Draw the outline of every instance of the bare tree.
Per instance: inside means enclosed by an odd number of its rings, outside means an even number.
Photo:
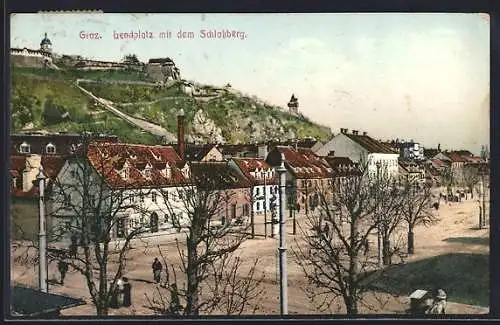
[[[131,241],[149,228],[144,225],[126,228],[125,224],[130,214],[143,215],[145,211],[135,200],[141,190],[135,187],[134,181],[122,182],[113,167],[117,159],[122,158],[117,155],[107,155],[100,143],[83,139],[82,144],[68,160],[51,186],[53,230],[52,243],[60,249],[50,250],[49,258],[56,261],[63,261],[84,276],[92,301],[96,308],[97,315],[107,315],[117,280],[122,277],[126,266],[127,255],[130,250]],[[68,238],[72,239],[68,247]]]
[[[428,226],[437,222],[438,220],[433,211],[433,204],[434,202],[430,187],[426,185],[422,185],[412,180],[408,180],[402,183],[402,192],[401,211],[404,219],[408,225],[408,254],[414,254],[414,228],[420,225]]]
[[[471,194],[471,197],[473,200],[474,196],[473,194],[475,186],[477,185],[480,180],[480,172],[477,166],[476,166],[472,164],[468,164],[464,166],[463,177],[463,181],[468,190]]]
[[[336,185],[334,196],[320,195],[320,217],[309,216],[306,220],[306,227],[299,227],[302,234],[303,246],[297,238],[297,244],[293,250],[296,261],[301,267],[308,281],[305,292],[321,311],[329,310],[339,297],[343,300],[348,315],[358,314],[359,306],[362,301],[363,293],[369,291],[378,273],[377,261],[368,253],[367,244],[371,236],[376,232],[379,222],[375,213],[384,199],[379,196],[383,193],[377,188],[378,184],[365,168],[362,175],[349,177],[341,183]],[[331,234],[325,231],[326,223],[331,230]]]
[[[162,193],[168,215],[173,216],[172,221],[175,228],[186,233],[185,243],[176,240],[178,262],[170,262],[164,257],[166,277],[163,282],[163,290],[158,290],[157,297],[149,298],[151,308],[164,315],[174,314],[187,315],[195,315],[215,313],[230,314],[242,314],[261,296],[260,284],[263,280],[264,276],[257,277],[255,273],[258,260],[254,260],[247,274],[241,274],[242,259],[238,256],[238,249],[250,235],[249,228],[252,224],[233,219],[235,206],[231,204],[237,195],[245,195],[249,202],[250,190],[249,184],[242,184],[238,174],[223,163],[191,163],[190,185],[179,187],[176,195],[166,191]],[[186,221],[176,217],[180,202],[187,215]]]

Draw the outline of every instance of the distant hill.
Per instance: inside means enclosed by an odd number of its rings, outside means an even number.
[[[124,141],[143,143],[159,143],[160,139],[133,125],[107,110],[77,87],[76,82],[83,88],[96,96],[106,100],[115,108],[129,116],[154,123],[175,134],[176,130],[176,114],[182,107],[186,117],[186,133],[189,141],[204,141],[237,143],[276,139],[314,137],[324,141],[332,134],[329,128],[315,124],[303,116],[290,115],[283,108],[271,106],[254,96],[247,96],[228,86],[223,88],[183,81],[172,81],[167,84],[161,85],[146,82],[143,74],[133,71],[95,71],[57,70],[26,68],[12,68],[12,122],[13,132],[29,129],[76,132],[86,130],[116,134]]]

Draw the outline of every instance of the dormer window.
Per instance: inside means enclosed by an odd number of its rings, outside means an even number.
[[[129,167],[124,167],[123,170],[123,178],[126,180],[128,180],[130,176],[130,171]]]
[[[151,168],[146,168],[144,171],[144,177],[149,180],[151,179]]]
[[[23,142],[20,146],[19,150],[21,154],[22,153],[30,153],[30,145],[25,142]]]
[[[56,153],[56,149],[55,145],[51,144],[53,143],[48,143],[50,144],[47,144],[46,149],[46,153],[49,154],[54,154]]]

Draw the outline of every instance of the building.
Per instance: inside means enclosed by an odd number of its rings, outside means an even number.
[[[57,155],[16,154],[11,156],[10,172],[11,180],[10,193],[11,191],[10,211],[11,233],[12,239],[19,240],[36,240],[38,232],[39,204],[39,190],[37,180],[41,166],[42,166],[46,177],[46,182],[47,193],[50,188],[51,182],[54,180],[65,161],[66,157]],[[47,199],[46,204],[47,209],[50,210],[51,201]],[[50,225],[51,221],[49,217],[46,224]]]
[[[73,134],[65,132],[54,133],[44,132],[30,132],[14,134],[11,135],[11,153],[24,154],[53,155],[70,155],[77,146],[87,139],[91,139],[95,141],[119,142],[118,136],[94,133]]]
[[[346,157],[328,156],[324,158],[329,165],[332,169],[333,182],[336,190],[339,191],[341,186],[354,177],[362,177],[363,173],[358,164],[354,162],[350,159]]]
[[[18,285],[14,285],[11,287],[10,312],[10,316],[17,317],[57,317],[61,315],[61,310],[63,310],[87,304],[82,298],[75,298],[64,295],[51,293],[46,293],[42,291],[24,286]]]
[[[76,153],[68,159],[57,175],[59,189],[53,189],[52,197],[53,205],[52,213],[54,226],[60,233],[65,242],[71,235],[69,229],[75,230],[75,223],[86,206],[97,208],[106,209],[100,213],[115,221],[111,235],[114,239],[124,237],[138,229],[146,229],[149,234],[175,231],[174,225],[188,223],[188,213],[182,201],[184,196],[194,188],[190,185],[190,170],[188,164],[179,169],[178,165],[182,162],[172,146],[153,146],[100,142],[93,142],[88,145],[79,147]]]
[[[298,213],[302,213],[307,215],[314,212],[320,203],[320,195],[323,195],[326,199],[333,194],[332,189],[333,182],[332,177],[333,170],[324,159],[315,155],[311,149],[302,148],[296,149],[292,147],[280,146],[276,146],[268,155],[266,161],[268,164],[274,167],[281,165],[281,153],[285,158],[286,178],[287,208],[296,209]]]
[[[223,161],[224,159],[222,153],[218,150],[217,145],[213,144],[186,144],[185,149],[185,160],[190,161]]]
[[[222,224],[237,222],[248,222],[250,217],[252,198],[252,184],[246,177],[230,166],[228,162],[190,162],[194,183],[197,191],[204,192],[199,194],[203,198],[205,194],[211,200],[216,200],[209,204],[215,208],[210,209],[213,225]]]
[[[252,210],[255,214],[270,213],[271,211],[271,202],[278,197],[278,183],[274,169],[261,158],[234,158],[228,162],[231,167],[238,171],[249,180],[252,186],[252,193],[251,197],[252,201]],[[275,200],[276,207],[275,210],[279,208],[279,200]]]
[[[400,157],[404,159],[405,160],[410,160],[421,161],[425,159],[424,153],[424,149],[422,145],[418,143],[413,141],[408,141],[410,142],[401,142],[396,144],[396,145],[400,151]]]
[[[415,182],[424,183],[426,179],[426,172],[424,164],[418,163],[412,160],[399,159],[399,178],[401,182]]]
[[[399,153],[390,147],[372,138],[365,132],[361,135],[357,130],[353,130],[350,134],[347,129],[341,127],[341,132],[334,137],[316,152],[320,156],[337,156],[346,157],[361,165],[361,168],[366,168],[370,176],[374,176],[379,172],[383,172],[390,176],[397,176],[398,172],[398,163]]]
[[[39,49],[19,48],[10,48],[11,60],[11,64],[15,67],[24,67],[47,68],[58,68],[53,65],[52,52],[52,43],[45,32],[44,38],[41,41]]]
[[[158,82],[165,82],[171,80],[181,80],[179,68],[175,65],[174,61],[168,57],[166,58],[151,58],[147,64],[146,63],[145,71],[149,79]]]
[[[299,114],[298,113],[298,109],[299,105],[298,100],[294,95],[293,93],[290,99],[290,100],[287,105],[289,109],[289,113],[295,115]]]

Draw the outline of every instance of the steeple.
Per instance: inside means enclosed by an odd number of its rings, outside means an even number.
[[[298,107],[299,105],[298,100],[293,93],[292,95],[288,104],[287,104],[289,108],[289,113],[292,114],[298,114]]]
[[[50,40],[47,36],[47,33],[45,33],[43,38],[40,44],[40,50],[51,53],[52,51],[52,44]]]

